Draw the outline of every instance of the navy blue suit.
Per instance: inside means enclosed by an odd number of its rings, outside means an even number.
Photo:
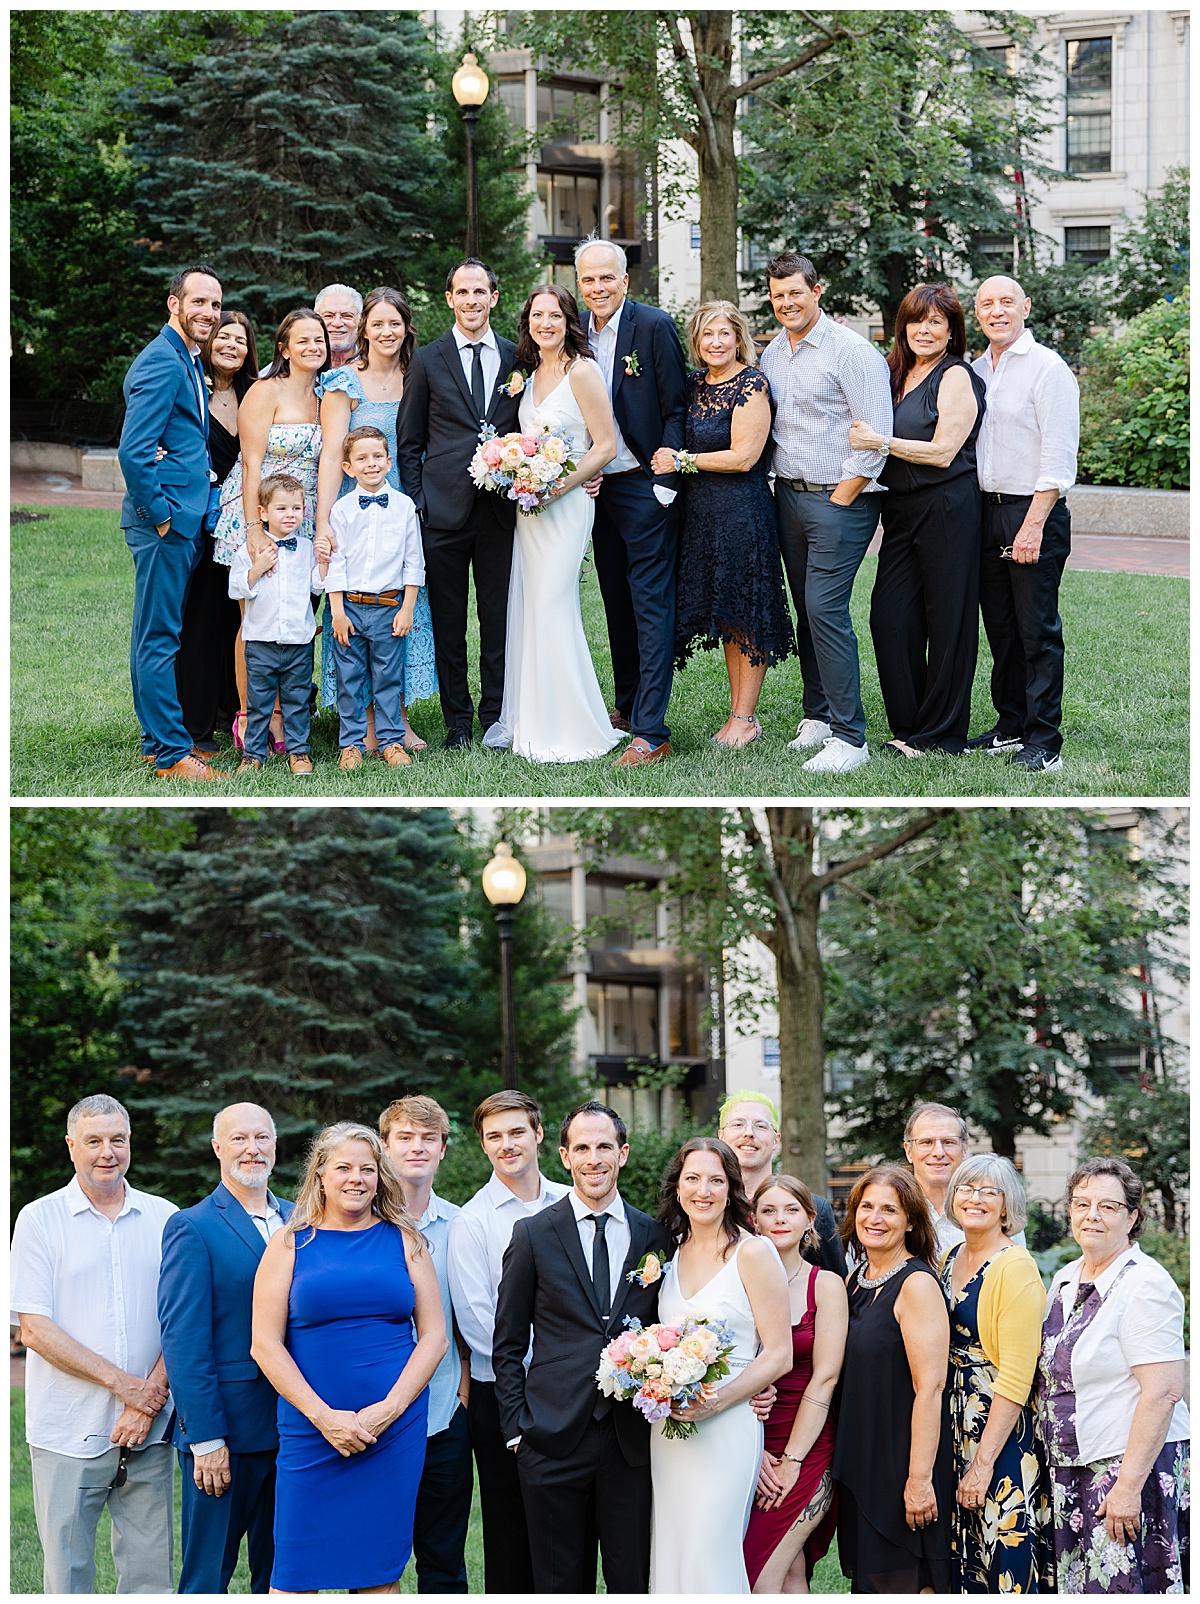
[[[120,521],[135,564],[135,592],[130,663],[135,711],[141,725],[143,754],[155,756],[158,768],[168,768],[191,751],[192,741],[184,723],[175,677],[187,590],[203,544],[201,526],[209,495],[208,413],[202,375],[183,338],[168,325],[137,355],[123,382],[126,410],[118,454],[126,488]],[[156,526],[169,522],[170,528],[160,538]],[[159,446],[168,454],[156,462]]]
[[[278,1442],[276,1393],[250,1356],[253,1283],[266,1242],[246,1211],[222,1182],[207,1199],[172,1216],[163,1232],[158,1301],[163,1353],[177,1413],[173,1437],[182,1470],[182,1550],[180,1593],[224,1593],[237,1562],[242,1537],[246,1535],[253,1592],[268,1592],[273,1559],[274,1477]],[[223,1437],[230,1452],[231,1484],[219,1499],[198,1489],[194,1484],[191,1445]],[[286,1219],[293,1205],[279,1199],[280,1212]]]
[[[632,733],[657,746],[667,739],[666,711],[670,697],[674,648],[676,572],[678,551],[678,501],[665,509],[653,495],[655,485],[678,491],[678,475],[652,476],[649,463],[657,448],[682,449],[686,408],[686,365],[673,319],[665,311],[626,299],[620,311],[612,383],[613,411],[622,436],[642,471],[605,475],[596,506],[593,540],[596,569],[605,607],[614,674],[616,708],[630,720]]]

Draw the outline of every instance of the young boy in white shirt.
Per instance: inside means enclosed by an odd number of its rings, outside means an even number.
[[[356,488],[339,498],[329,516],[335,542],[324,584],[330,601],[340,729],[340,768],[347,773],[362,764],[366,737],[365,707],[373,701],[379,756],[392,767],[412,762],[403,745],[404,727],[402,700],[407,637],[412,630],[417,594],[426,577],[418,519],[411,498],[386,484],[391,462],[386,435],[371,425],[350,431],[343,447],[343,471],[355,480]],[[317,540],[317,557],[324,557],[323,542]]]
[[[263,531],[273,543],[253,562],[245,543],[234,555],[229,578],[229,596],[245,603],[241,634],[245,645],[248,714],[245,735],[245,755],[236,773],[261,771],[267,756],[270,720],[278,698],[283,717],[285,747],[293,776],[312,776],[313,768],[309,753],[311,689],[313,680],[315,622],[310,596],[324,587],[311,542],[295,533],[304,520],[305,496],[301,482],[290,474],[278,474],[262,482],[259,499]]]

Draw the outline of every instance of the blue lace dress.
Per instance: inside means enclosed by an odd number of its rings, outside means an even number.
[[[767,479],[774,446],[769,434],[758,462],[746,473],[699,472],[682,478],[682,532],[678,572],[675,650],[677,665],[682,668],[693,651],[735,642],[752,663],[772,665],[795,653],[794,629],[785,590],[774,502]],[[691,453],[729,451],[734,410],[757,393],[770,393],[767,378],[756,368],[749,368],[717,385],[709,385],[702,371],[689,375],[684,447]]]
[[[318,398],[333,391],[345,392],[351,399],[352,427],[375,426],[385,434],[393,464],[387,481],[398,490],[402,488],[396,463],[396,435],[399,401],[373,402],[366,397],[358,374],[352,364],[326,371],[317,382]],[[406,640],[402,697],[406,707],[417,701],[436,695],[438,691],[431,612],[425,587],[421,587],[416,603],[413,627]],[[322,650],[321,682],[323,704],[334,705],[336,701],[336,683],[332,650],[327,654]],[[344,495],[354,488],[355,480],[345,475],[338,495]],[[326,604],[325,620],[328,627],[328,608]]]

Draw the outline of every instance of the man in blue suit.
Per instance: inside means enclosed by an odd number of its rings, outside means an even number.
[[[596,505],[593,540],[596,569],[606,612],[615,684],[614,728],[631,731],[633,738],[616,762],[617,766],[639,766],[660,760],[670,754],[666,716],[672,681],[678,539],[677,474],[654,476],[650,460],[661,446],[676,452],[683,448],[686,405],[686,365],[673,319],[663,310],[629,300],[625,252],[613,242],[591,238],[576,247],[575,264],[578,288],[590,312],[588,335],[592,352],[606,381],[617,427],[617,456],[604,469]]]
[[[196,753],[183,721],[175,675],[187,590],[203,544],[202,526],[212,478],[208,446],[208,404],[199,349],[217,321],[221,307],[221,286],[210,268],[195,265],[178,273],[169,286],[167,324],[134,360],[122,385],[127,406],[118,453],[126,488],[120,522],[135,565],[135,592],[130,659],[134,705],[141,729],[143,761],[153,763],[158,777],[198,781],[220,778]]]
[[[225,1593],[237,1563],[242,1537],[246,1536],[252,1593],[267,1593],[272,1570],[275,1464],[277,1452],[276,1393],[250,1356],[253,1282],[268,1239],[283,1226],[293,1206],[272,1196],[267,1184],[275,1160],[276,1140],[272,1117],[259,1106],[243,1103],[224,1108],[214,1119],[212,1145],[220,1163],[221,1182],[207,1199],[172,1216],[163,1235],[158,1301],[163,1353],[177,1412],[174,1437],[182,1473],[182,1562],[179,1593]]]

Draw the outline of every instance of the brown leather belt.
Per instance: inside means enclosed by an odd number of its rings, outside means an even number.
[[[350,592],[346,592],[346,599],[358,605],[379,605],[391,607],[397,607],[399,603],[399,591],[391,591],[386,593],[373,594]]]

